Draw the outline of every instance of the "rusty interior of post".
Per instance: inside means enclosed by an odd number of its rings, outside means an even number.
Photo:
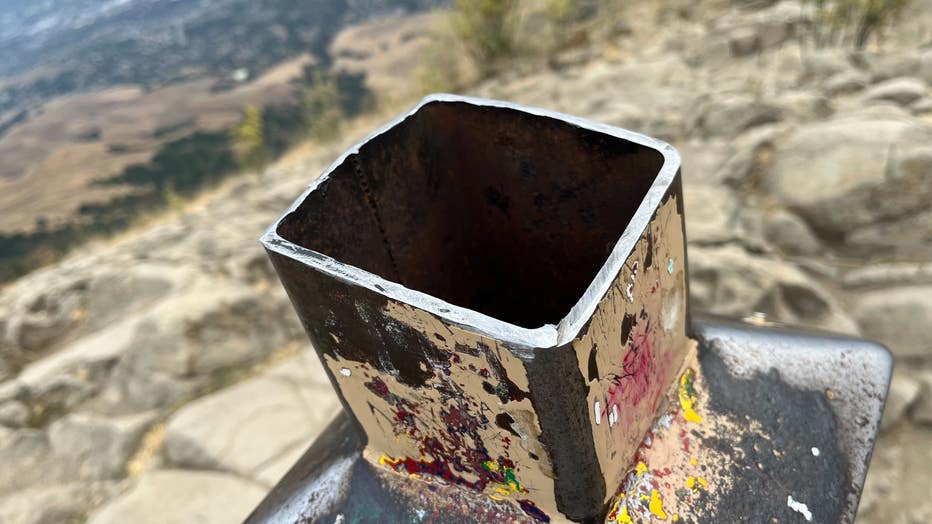
[[[278,234],[291,242],[448,302],[518,326],[532,328],[559,322],[585,292],[644,198],[665,160],[657,150],[550,118],[502,108],[448,103],[428,103],[399,124],[362,146],[358,154],[351,155],[278,227]]]

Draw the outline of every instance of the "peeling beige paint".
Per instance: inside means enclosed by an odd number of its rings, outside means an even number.
[[[636,465],[625,471],[626,476],[606,518],[607,524],[625,524],[659,522],[697,521],[697,514],[706,522],[715,512],[715,501],[734,489],[734,458],[715,448],[705,445],[705,438],[715,436],[729,436],[752,434],[769,439],[756,420],[736,421],[723,414],[705,409],[708,393],[705,377],[701,374],[695,341],[691,341],[689,350],[683,364],[666,393],[663,414],[647,434],[636,453]],[[662,504],[666,518],[661,518],[650,505],[655,500]],[[689,396],[689,410],[681,404],[684,392]],[[698,417],[686,416],[691,409]]]
[[[557,510],[553,468],[547,451],[540,442],[541,426],[529,397],[502,401],[498,393],[487,391],[482,382],[496,382],[487,371],[499,365],[514,387],[527,393],[529,386],[525,364],[497,341],[446,323],[430,313],[402,303],[389,301],[380,318],[366,318],[366,322],[399,323],[412,327],[449,357],[443,362],[433,363],[432,376],[421,388],[402,383],[390,372],[381,373],[366,363],[325,355],[325,361],[348,405],[362,425],[368,439],[365,457],[385,470],[404,474],[405,458],[428,465],[440,459],[424,449],[425,438],[442,438],[450,431],[445,416],[455,409],[471,421],[486,420],[475,426],[474,434],[464,435],[457,449],[443,449],[443,453],[456,456],[469,466],[452,471],[462,483],[480,483],[485,471],[467,458],[476,448],[484,448],[490,457],[506,457],[515,481],[487,483],[481,489],[492,502],[513,504],[522,499],[532,502],[555,522],[568,522]],[[589,379],[591,360],[599,372],[589,383],[588,407],[594,446],[609,493],[601,494],[607,503],[623,481],[639,445],[652,424],[689,346],[686,335],[685,258],[682,218],[674,195],[661,205],[608,292],[600,302],[586,331],[572,343],[582,377]],[[496,416],[506,414],[510,420],[511,432],[495,424]],[[376,378],[390,396],[372,394]],[[482,466],[499,473],[504,466],[494,461]],[[413,478],[434,483],[437,479],[415,474]],[[673,515],[663,500],[653,504]],[[455,388],[455,398],[443,393],[444,388]],[[398,404],[405,405],[405,414],[397,413]],[[638,373],[630,374],[632,364]]]
[[[404,304],[390,302],[384,313],[387,318],[414,327],[439,348],[450,355],[449,375],[439,366],[429,384],[455,384],[462,399],[456,404],[468,407],[464,415],[479,421],[484,415],[489,422],[477,427],[478,438],[491,457],[505,456],[514,463],[514,474],[527,493],[517,493],[492,483],[485,488],[485,494],[496,500],[529,499],[552,518],[560,513],[556,509],[552,466],[546,451],[539,441],[541,429],[530,399],[513,400],[503,404],[497,394],[486,392],[483,381],[495,380],[483,376],[479,371],[494,368],[488,356],[482,353],[472,354],[462,348],[488,347],[493,358],[497,359],[510,380],[521,390],[528,391],[528,381],[524,364],[496,341],[444,323],[429,313]],[[414,388],[400,382],[390,374],[380,373],[363,363],[325,357],[326,363],[336,378],[344,397],[363,427],[368,438],[366,457],[377,464],[383,455],[396,459],[403,457],[429,461],[436,458],[422,455],[422,439],[426,436],[437,436],[449,430],[440,413],[443,409],[452,407],[439,390],[431,387]],[[365,384],[377,375],[388,387],[390,392],[418,407],[414,434],[398,424],[389,402],[373,394]],[[497,426],[493,419],[503,412],[513,419],[512,428],[517,435]],[[471,471],[457,471],[458,475],[468,482],[476,482],[480,476]],[[459,453],[466,454],[480,444],[467,439]]]
[[[687,351],[685,287],[685,249],[681,215],[678,211],[676,196],[671,196],[662,204],[637,243],[615,283],[599,304],[586,333],[573,342],[582,375],[591,380],[588,400],[594,443],[608,491],[606,502],[621,483],[644,436],[653,423],[664,395]],[[637,373],[631,374],[632,354],[649,346],[651,357],[634,362]],[[626,315],[633,319],[626,337],[622,335]],[[598,372],[597,378],[590,378],[590,362],[595,362]]]

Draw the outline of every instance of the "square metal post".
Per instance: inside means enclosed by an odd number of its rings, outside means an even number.
[[[561,516],[576,520],[598,517],[614,493],[688,348],[684,234],[678,153],[669,145],[642,135],[561,114],[504,103],[443,95],[428,99],[339,158],[262,238],[276,269],[345,406],[366,435],[370,459],[404,474],[429,475],[509,501],[529,515]]]

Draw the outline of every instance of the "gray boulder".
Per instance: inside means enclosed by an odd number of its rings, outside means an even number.
[[[915,101],[910,105],[910,109],[914,115],[926,115],[932,112],[932,97],[926,96]]]
[[[921,67],[921,58],[919,54],[913,50],[909,49],[903,49],[893,53],[875,54],[862,53],[860,57],[866,64],[869,71],[873,82],[881,82],[902,77],[907,77],[915,74]]]
[[[0,493],[2,495],[40,483],[52,483],[66,477],[67,471],[62,465],[51,458],[51,449],[45,434],[41,430],[29,428],[11,429],[0,426]]]
[[[873,264],[851,270],[842,277],[841,282],[847,289],[873,289],[922,284],[932,284],[932,262],[896,262],[894,263]]]
[[[932,370],[927,369],[922,371],[916,376],[921,386],[921,391],[918,399],[913,408],[911,415],[912,420],[923,425],[932,425]]]
[[[56,282],[52,277],[52,281],[32,286],[24,285],[16,286],[15,291],[23,293],[16,296],[7,297],[15,303],[9,312],[4,339],[7,344],[26,352],[44,349],[51,344],[65,336],[74,325],[79,322],[83,314],[88,283],[86,279],[81,278]],[[16,295],[11,290],[7,294]]]
[[[932,85],[932,48],[927,48],[919,55],[919,75],[927,84]]]
[[[910,286],[888,289],[882,289],[866,292],[858,298],[853,312],[865,336],[883,342],[898,357],[932,357],[932,340],[929,336],[928,326],[932,326],[932,286]]]
[[[732,190],[724,186],[695,184],[684,186],[684,194],[685,214],[690,218],[686,222],[686,229],[687,238],[690,243],[703,244],[709,244],[722,243],[737,239],[739,232],[736,218],[738,213],[737,200]]]
[[[131,317],[114,323],[107,328],[78,339],[45,358],[32,363],[21,371],[18,380],[33,401],[47,407],[52,405],[57,409],[71,409],[92,397],[98,393],[109,375],[109,371],[118,359],[131,347],[132,337],[137,328],[138,320]]]
[[[799,84],[808,84],[821,85],[831,78],[855,70],[854,65],[847,51],[839,47],[828,47],[808,50],[802,55],[802,69],[799,79]]]
[[[913,404],[918,400],[921,389],[921,384],[914,378],[903,372],[897,371],[893,376],[888,393],[881,422],[881,431],[887,431],[906,418],[907,413]]]
[[[834,111],[831,101],[823,95],[807,91],[796,90],[783,93],[777,97],[774,103],[781,111],[783,119],[800,123],[824,119],[831,115]]]
[[[764,213],[764,235],[766,240],[784,254],[809,256],[824,252],[822,245],[806,223],[798,216],[784,209],[774,209]]]
[[[0,425],[14,428],[26,426],[30,419],[31,414],[29,408],[22,402],[15,400],[9,400],[4,402],[0,402]]]
[[[782,107],[748,95],[722,95],[710,98],[700,104],[696,111],[697,116],[693,124],[692,134],[706,137],[713,136],[733,137],[749,129],[766,124],[770,124],[781,121],[784,117]]]
[[[922,163],[924,143],[924,129],[911,119],[858,116],[848,116],[801,127],[778,144],[764,178],[764,185],[775,197],[800,214],[819,232],[831,235],[843,233],[891,216],[911,213],[929,190],[927,180],[931,175],[913,167]],[[914,185],[918,191],[902,191]]]
[[[74,413],[66,416],[52,423],[48,430],[48,437],[54,456],[79,478],[97,480],[123,478],[126,474],[126,465],[129,459],[136,450],[141,437],[154,420],[154,414],[148,413],[123,417],[106,417],[82,413]]]
[[[258,294],[254,288],[237,285],[227,280],[203,282],[158,304],[142,317],[131,339],[130,350],[124,353],[115,366],[104,399],[114,410],[135,411],[164,407],[191,393],[216,374],[254,364],[266,358],[274,351],[297,339],[302,330],[286,298],[281,294]]]
[[[772,160],[773,152],[776,145],[789,130],[785,126],[778,124],[771,124],[752,129],[735,138],[732,142],[732,153],[716,172],[712,180],[722,182],[734,188],[755,190],[761,182],[761,177]]]
[[[928,89],[924,81],[915,78],[904,77],[902,78],[896,78],[885,81],[870,87],[862,95],[862,100],[866,102],[877,101],[889,101],[894,102],[902,106],[907,106],[919,99],[927,95]]]
[[[712,247],[691,246],[689,251],[691,306],[697,310],[741,318],[757,312],[764,313],[774,320],[846,333],[857,333],[857,325],[842,310],[835,299],[827,290],[794,266],[771,257],[752,255],[736,245]]]
[[[846,236],[846,250],[857,256],[880,259],[893,257],[911,259],[926,259],[932,256],[932,210],[913,214],[894,220],[873,223],[857,228]],[[902,195],[908,197],[913,195],[907,193]]]
[[[870,80],[868,75],[861,71],[853,69],[847,69],[838,72],[825,81],[823,85],[823,91],[827,96],[834,97],[855,93],[864,89],[868,85]]]
[[[112,263],[98,267],[90,263],[85,267],[68,267],[56,272],[46,271],[30,275],[5,293],[12,305],[6,313],[7,321],[3,336],[5,343],[22,351],[31,352],[49,349],[59,343],[108,326],[170,294],[173,290],[189,281],[194,273],[191,268],[176,265],[141,263],[128,266]]]

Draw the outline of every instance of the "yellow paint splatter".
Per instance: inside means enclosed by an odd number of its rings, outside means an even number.
[[[398,465],[401,461],[401,459],[395,459],[383,453],[379,460],[379,464],[384,466],[385,465],[389,465],[393,467]]]
[[[674,522],[678,522],[680,518],[679,515],[680,514],[674,514],[672,518],[673,523]]]
[[[682,376],[680,380],[679,395],[679,401],[684,413],[684,418],[688,421],[697,423],[702,422],[701,416],[695,411],[694,406],[697,399],[694,388],[694,373],[691,369],[687,369]]]
[[[644,473],[647,471],[647,467],[645,463],[641,461],[639,461],[636,466],[636,471],[639,475]]]
[[[612,508],[608,515],[609,522],[613,522],[616,524],[634,524],[628,512],[627,504],[621,505],[624,499],[623,497],[616,498]],[[619,513],[619,506],[622,506]]]
[[[694,466],[698,466],[698,460],[695,458],[691,458],[690,463]]]
[[[698,477],[688,476],[686,482],[687,487],[695,491],[699,490],[700,488],[704,489],[708,487],[708,483],[703,477]]]
[[[663,508],[663,502],[659,493],[658,489],[653,489],[651,493],[649,505],[649,509],[651,513],[662,520],[667,520],[667,515]]]

